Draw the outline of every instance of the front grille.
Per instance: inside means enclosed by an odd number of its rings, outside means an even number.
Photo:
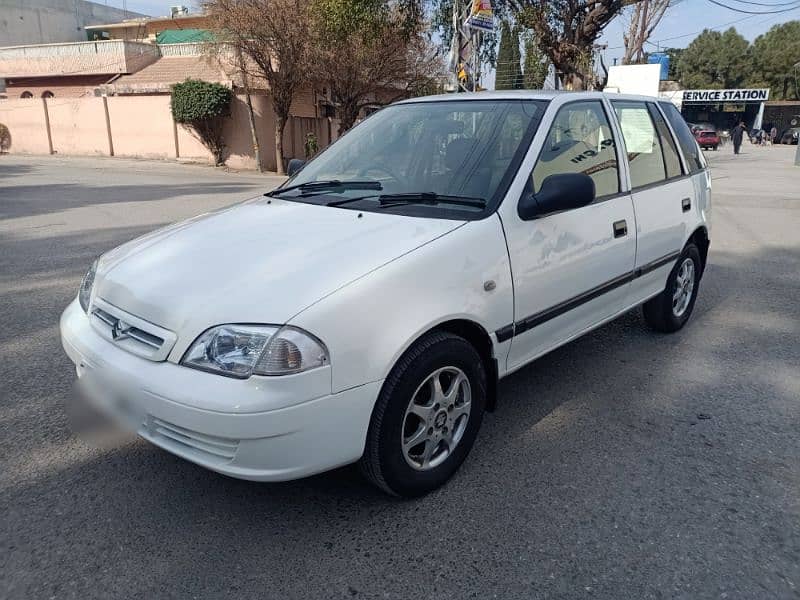
[[[148,429],[153,439],[165,445],[191,450],[193,452],[202,454],[207,459],[219,461],[227,461],[233,458],[238,447],[239,440],[218,437],[199,433],[183,427],[178,426],[158,418],[153,417],[148,425]]]
[[[112,336],[115,340],[120,338],[114,337],[114,332],[118,326],[121,326],[120,334],[128,337],[157,350],[163,345],[164,339],[135,327],[129,325],[120,319],[106,312],[99,308],[95,308],[93,312],[97,317],[111,328]]]
[[[139,356],[155,361],[165,360],[177,338],[174,333],[128,313],[105,301],[100,298],[95,298],[90,309],[91,321],[94,328],[105,337],[123,349]]]

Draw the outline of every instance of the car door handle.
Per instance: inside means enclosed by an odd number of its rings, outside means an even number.
[[[613,227],[614,237],[617,238],[627,235],[627,224],[625,220],[620,220],[613,223]]]
[[[690,210],[691,206],[691,200],[688,196],[687,198],[683,198],[681,202],[683,212],[687,212]]]

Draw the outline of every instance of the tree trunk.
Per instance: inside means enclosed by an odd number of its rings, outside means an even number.
[[[256,165],[259,172],[263,172],[264,170],[261,160],[260,148],[257,135],[254,113],[251,96],[249,89],[249,87],[245,86],[245,94],[248,113],[249,123]]]
[[[276,115],[275,144],[276,153],[277,173],[280,175],[285,175],[283,145],[283,137],[284,131],[287,121],[287,117]]]
[[[340,122],[338,130],[338,136],[340,137],[355,124],[358,116],[358,109],[350,106],[343,106],[340,112]]]
[[[575,71],[566,71],[563,78],[564,89],[575,91],[581,91],[585,89],[585,79],[584,75]]]
[[[260,149],[257,136],[254,114],[248,79],[244,66],[244,61],[241,49],[237,47],[236,51],[237,55],[238,64],[242,81],[248,112],[249,123],[256,165],[259,172],[264,171],[261,161]]]

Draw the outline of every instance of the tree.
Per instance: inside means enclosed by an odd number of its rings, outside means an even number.
[[[672,81],[679,81],[679,76],[678,65],[684,50],[683,48],[666,48],[662,51],[669,57],[669,66],[668,79]]]
[[[515,16],[516,21],[533,32],[540,50],[548,57],[560,75],[566,88],[577,90],[585,89],[594,79],[593,64],[594,44],[610,21],[618,15],[625,6],[635,4],[641,0],[501,0]]]
[[[311,81],[311,70],[314,63],[317,46],[313,37],[311,3],[306,0],[204,0],[203,5],[216,38],[230,45],[245,57],[246,75],[264,79],[268,83],[273,109],[276,116],[275,142],[277,170],[280,175],[284,173],[283,135],[293,100],[297,92]]]
[[[220,84],[188,79],[184,82],[172,85],[171,110],[174,121],[188,127],[209,150],[212,154],[217,166],[224,164],[226,147],[222,132],[225,117],[229,116],[232,93],[230,89]]]
[[[11,135],[9,130],[7,126],[1,123],[0,124],[0,153],[4,153],[8,152],[11,146]]]
[[[522,89],[523,85],[519,34],[516,26],[512,27],[507,20],[503,20],[501,24],[500,43],[497,58],[497,63],[495,79],[495,89],[501,90]]]
[[[681,0],[641,0],[622,12],[627,19],[627,31],[623,32],[623,41],[625,50],[622,59],[622,64],[641,64],[645,62],[648,54],[644,49],[644,45],[649,39],[655,29],[661,21],[667,9]]]
[[[642,0],[631,7],[628,12],[630,17],[627,30],[623,35],[625,50],[622,60],[622,64],[639,64],[644,62],[646,58],[644,46],[659,23],[670,5],[675,4],[675,0]]]
[[[686,88],[704,88],[715,89],[740,87],[751,78],[752,61],[749,44],[733,27],[722,33],[709,30],[705,30],[693,40],[681,54],[677,67],[680,83]]]
[[[772,99],[800,99],[799,70],[795,66],[800,60],[800,21],[796,20],[774,26],[766,33],[756,38],[752,48],[754,68],[749,81],[751,85],[769,87]]]
[[[523,87],[526,89],[542,89],[548,74],[549,66],[546,56],[542,53],[537,44],[535,36],[530,32],[526,32],[523,37],[525,54],[524,59],[524,64]]]
[[[428,88],[440,71],[433,52],[421,34],[421,18],[415,21],[398,7],[384,0],[315,0],[314,11],[316,38],[319,48],[319,56],[314,70],[319,80],[327,82],[340,119],[339,134],[343,133],[354,124],[363,108],[376,104],[384,104],[406,97],[416,95],[421,89]]]

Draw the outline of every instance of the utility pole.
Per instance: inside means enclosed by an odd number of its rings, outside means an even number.
[[[473,82],[472,91],[474,92],[478,91],[478,82],[480,78],[479,46],[482,34],[479,32],[472,32],[472,62]]]
[[[460,11],[460,4],[459,0],[453,0],[453,23],[452,21],[453,33],[452,46],[451,50],[454,73],[454,83],[456,92],[462,91],[460,75],[462,70],[461,55],[461,30],[459,21]]]

